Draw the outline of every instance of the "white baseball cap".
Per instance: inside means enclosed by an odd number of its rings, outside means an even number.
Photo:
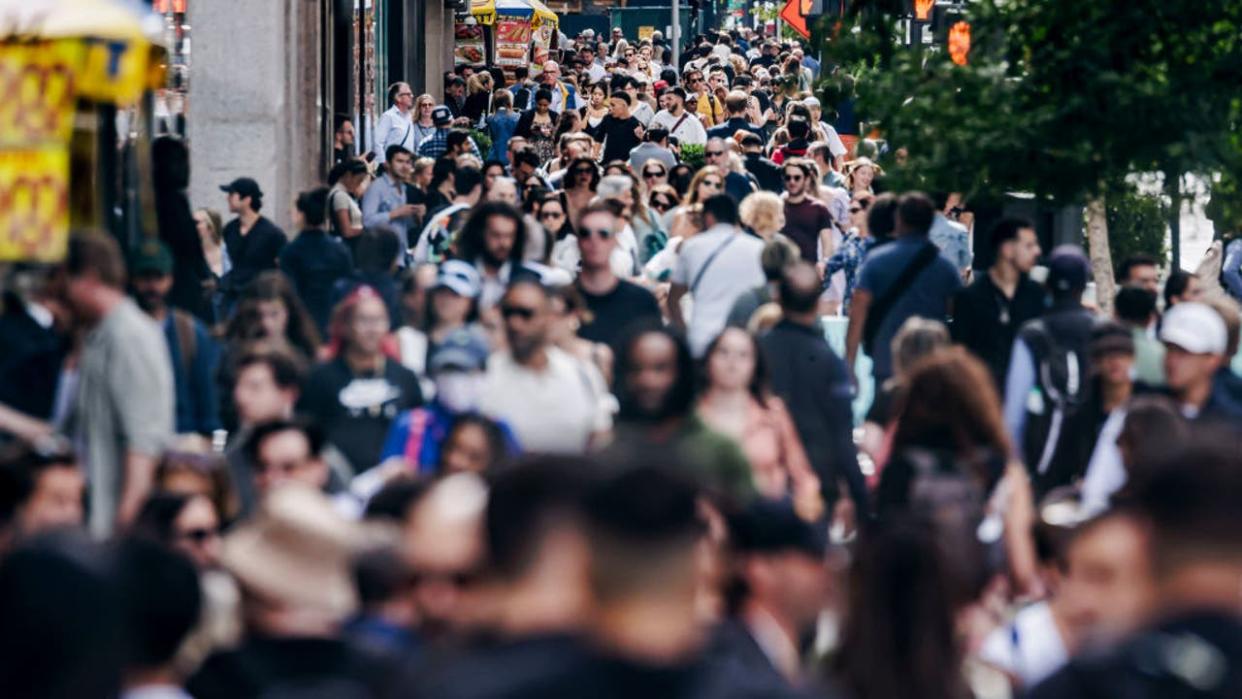
[[[803,100],[803,104],[809,108],[817,108],[821,107],[821,104],[817,97],[813,96],[808,96]]]
[[[1160,341],[1175,345],[1190,353],[1201,354],[1223,355],[1227,347],[1227,331],[1224,321],[1214,309],[1202,303],[1188,302],[1178,304],[1166,312],[1163,318],[1160,333]]]

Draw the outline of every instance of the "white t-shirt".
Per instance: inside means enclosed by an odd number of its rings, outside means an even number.
[[[1068,661],[1068,654],[1047,602],[1038,602],[1018,611],[1011,623],[997,629],[987,636],[980,650],[981,659],[1020,678],[1024,687],[1030,688],[1056,671]]]
[[[705,145],[707,138],[705,128],[695,114],[683,110],[684,120],[679,117],[675,117],[666,110],[661,110],[654,117],[651,122],[650,128],[662,128],[670,130],[670,136],[677,138],[681,144]],[[672,127],[680,121],[676,129]]]
[[[693,310],[688,326],[688,340],[694,357],[701,357],[712,340],[725,327],[728,314],[739,295],[766,282],[760,261],[764,243],[760,239],[737,232],[732,226],[721,224],[683,242],[671,278],[672,283],[687,286],[693,298]]]
[[[645,129],[650,125],[654,117],[654,111],[650,105],[644,101],[638,100],[630,115],[637,119]]]
[[[504,421],[512,428],[523,451],[579,454],[586,451],[591,434],[611,428],[613,401],[597,369],[554,347],[547,347],[548,365],[541,371],[537,372],[518,364],[507,351],[495,353],[489,358],[480,410],[483,414]]]

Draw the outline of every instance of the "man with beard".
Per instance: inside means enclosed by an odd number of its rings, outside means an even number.
[[[488,362],[480,409],[484,415],[509,423],[523,449],[532,452],[561,453],[582,453],[591,445],[600,443],[611,428],[611,404],[604,382],[597,369],[554,346],[549,339],[552,310],[548,291],[537,281],[524,277],[508,286],[500,305],[508,349],[494,353]]]
[[[169,351],[175,387],[176,420],[175,427],[177,433],[196,433],[207,436],[220,427],[217,405],[215,376],[219,353],[217,345],[204,325],[190,314],[168,306],[168,297],[174,283],[172,254],[161,241],[150,239],[140,244],[130,263],[132,291],[138,306],[161,326]]]
[[[827,601],[828,577],[825,563],[826,531],[800,519],[788,502],[758,501],[730,523],[737,580],[744,586],[745,594],[728,617],[717,626],[708,653],[710,673],[717,687],[712,696],[729,697],[740,696],[797,697],[805,679],[801,659],[801,641],[814,632],[819,613]]]
[[[480,311],[490,310],[497,304],[511,281],[529,276],[538,277],[538,273],[523,265],[526,238],[525,225],[520,212],[511,205],[504,202],[484,202],[473,209],[458,235],[456,242],[456,257],[476,267],[481,282]]]
[[[615,393],[620,405],[618,434],[614,444],[618,449],[628,445],[675,451],[681,463],[711,492],[745,501],[754,495],[754,486],[748,461],[736,443],[709,428],[694,412],[695,365],[686,343],[671,331],[659,325],[645,325],[636,328],[622,340],[619,346],[615,373]]]

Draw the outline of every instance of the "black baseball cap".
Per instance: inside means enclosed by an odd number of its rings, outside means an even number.
[[[448,107],[444,105],[440,105],[433,108],[432,115],[433,124],[436,126],[443,126],[449,124],[453,121],[452,114]]]
[[[1048,273],[1046,284],[1047,288],[1056,293],[1064,293],[1085,290],[1091,275],[1090,263],[1080,247],[1072,245],[1061,245],[1054,249],[1050,255],[1047,263]]]
[[[246,177],[242,177],[234,180],[230,183],[220,186],[221,191],[228,193],[237,193],[240,197],[257,198],[261,198],[263,194],[261,189],[258,184],[254,179]]]

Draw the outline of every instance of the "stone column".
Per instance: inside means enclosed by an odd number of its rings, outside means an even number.
[[[254,177],[264,192],[262,213],[292,235],[289,208],[296,193],[321,181],[321,163],[331,124],[321,89],[325,60],[321,48],[323,2],[331,0],[197,0],[189,3],[192,43],[187,129],[192,171],[190,194],[191,205],[226,211],[226,199],[218,186],[240,176]]]

